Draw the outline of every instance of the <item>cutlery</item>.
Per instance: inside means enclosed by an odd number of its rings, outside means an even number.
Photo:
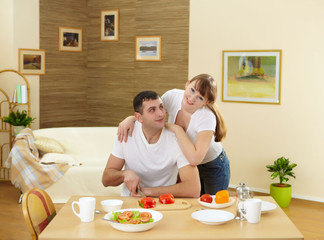
[[[136,188],[136,192],[141,195],[141,197],[145,198],[146,197],[144,193],[138,188]]]
[[[106,221],[116,223],[114,221],[104,218],[101,219]]]

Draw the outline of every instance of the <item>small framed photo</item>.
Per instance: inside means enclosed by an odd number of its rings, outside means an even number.
[[[119,37],[119,9],[115,9],[117,10],[102,10],[101,13],[101,41],[118,41]]]
[[[161,36],[136,36],[136,61],[161,61]]]
[[[59,28],[59,51],[64,51],[81,52],[82,50],[82,29],[80,28],[60,27]]]
[[[19,49],[19,72],[26,75],[44,75],[45,73],[45,50],[39,49]]]
[[[281,70],[281,58],[282,54],[281,50],[251,50],[249,51],[223,51],[223,82],[222,101],[227,102],[259,103],[264,104],[280,104],[280,92]]]

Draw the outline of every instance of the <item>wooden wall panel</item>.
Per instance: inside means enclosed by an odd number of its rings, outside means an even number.
[[[134,39],[136,26],[135,23],[135,6],[136,1],[132,0],[115,1],[95,0],[88,0],[88,8],[90,21],[89,30],[89,41],[91,44],[88,51],[88,95],[89,117],[89,124],[97,126],[111,125],[115,125],[123,118],[131,113],[131,109],[132,94],[134,90]],[[101,10],[110,10],[113,9],[119,9],[119,41],[100,41],[100,18]]]
[[[122,0],[82,0],[56,1],[40,0],[41,22],[41,47],[46,50],[47,58],[46,75],[41,77],[41,114],[40,119],[41,127],[74,126],[116,126],[125,117],[133,113],[132,103],[133,97],[141,90],[154,90],[161,94],[171,88],[183,88],[188,75],[189,6],[189,0]],[[162,35],[162,62],[135,62],[135,37],[143,35]],[[82,53],[72,53],[58,52],[58,28],[60,24],[84,28],[84,48]],[[112,9],[119,9],[120,18],[119,41],[100,41],[100,18],[101,10],[109,10]],[[74,3],[78,6],[76,10],[72,7]],[[69,60],[70,64],[66,64]]]
[[[87,9],[86,0],[54,0],[40,0],[40,48],[46,50],[46,74],[40,77],[40,128],[50,127],[73,126],[83,126],[87,124],[85,121],[87,114],[87,70],[86,66],[87,60]],[[65,52],[59,51],[59,26],[82,28],[83,40],[83,48],[82,52]]]

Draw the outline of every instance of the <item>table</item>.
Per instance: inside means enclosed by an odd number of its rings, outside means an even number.
[[[195,211],[203,208],[196,199],[186,198],[187,201],[193,205],[189,208],[184,210],[161,211],[163,218],[154,228],[146,232],[132,233],[121,232],[111,227],[109,223],[103,219],[105,212],[101,214],[95,214],[95,218],[93,222],[87,223],[82,223],[78,217],[73,214],[71,207],[72,201],[78,200],[81,196],[72,196],[69,200],[62,208],[39,237],[40,240],[58,240],[65,239],[69,240],[86,239],[92,240],[95,239],[103,239],[118,240],[123,239],[127,240],[160,239],[174,239],[179,240],[190,239],[224,239],[228,240],[233,239],[277,239],[284,239],[295,240],[304,239],[304,237],[283,211],[275,202],[271,197],[267,196],[257,197],[265,201],[273,202],[277,205],[276,209],[262,214],[260,223],[256,224],[247,223],[247,221],[233,220],[221,225],[205,225],[192,218],[191,214]],[[124,203],[122,208],[135,208],[139,198],[127,197],[118,197],[96,196],[96,209],[102,210],[100,201],[106,199],[122,199]],[[234,203],[232,206],[222,209],[231,212],[235,214],[236,208]]]

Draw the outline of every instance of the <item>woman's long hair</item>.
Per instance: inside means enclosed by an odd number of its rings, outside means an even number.
[[[216,128],[214,133],[215,139],[216,142],[220,142],[222,139],[226,137],[227,128],[223,117],[218,107],[215,102],[216,101],[216,97],[217,89],[216,82],[212,76],[208,74],[200,74],[191,79],[190,82],[196,81],[195,84],[195,89],[199,91],[200,94],[206,98],[208,102],[207,106],[214,114],[216,118],[217,123],[216,124]]]

